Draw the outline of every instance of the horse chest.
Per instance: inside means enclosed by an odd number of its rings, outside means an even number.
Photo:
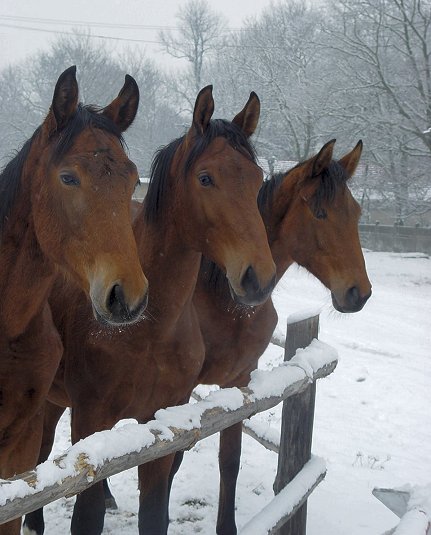
[[[206,325],[204,332],[204,338],[206,349],[205,361],[198,381],[207,384],[217,384],[221,386],[228,386],[245,373],[257,367],[257,361],[267,346],[277,322],[277,315],[271,301],[261,306],[244,310],[234,315],[219,315],[217,320]]]
[[[177,347],[174,351],[173,347],[169,352],[165,352],[155,359],[155,367],[154,387],[159,396],[172,399],[173,401],[177,398],[181,399],[194,385],[202,367],[204,356],[204,349],[196,351],[193,347],[181,348]]]

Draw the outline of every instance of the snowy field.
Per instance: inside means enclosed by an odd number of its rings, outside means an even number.
[[[330,303],[329,293],[314,278],[295,266],[290,269],[277,287],[274,298],[279,314],[279,330],[285,331],[286,317],[292,313],[306,309],[321,307],[320,339],[336,348],[341,362],[331,377],[318,381],[313,452],[326,459],[328,474],[309,500],[308,535],[380,535],[398,523],[398,518],[370,494],[374,487],[399,487],[407,484],[420,485],[431,483],[431,375],[428,368],[431,362],[431,260],[422,255],[366,252],[367,269],[373,286],[373,296],[361,312],[349,316],[336,313]],[[218,492],[218,436],[213,436],[199,443],[185,455],[183,464],[174,482],[171,503],[170,535],[215,534]],[[278,457],[245,435],[238,488],[237,509],[237,523],[240,528],[271,499]],[[104,534],[137,534],[137,474],[135,469],[111,478],[111,487],[119,505],[118,511],[107,513]],[[46,508],[46,535],[67,535],[74,499],[62,499]],[[261,367],[265,368],[282,361],[282,350],[271,344],[262,358]],[[56,438],[56,454],[67,447],[69,434],[68,421],[66,416],[62,421]],[[279,429],[280,407],[257,416],[266,423]]]

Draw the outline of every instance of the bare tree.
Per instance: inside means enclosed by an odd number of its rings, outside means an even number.
[[[266,156],[273,155],[279,158],[300,160],[305,158],[314,150],[325,135],[323,127],[331,81],[330,77],[321,77],[325,66],[325,58],[321,56],[318,44],[320,29],[320,10],[295,0],[288,0],[273,5],[262,13],[261,17],[247,22],[239,34],[233,34],[224,45],[223,54],[219,59],[218,66],[220,72],[218,86],[225,78],[225,99],[229,100],[229,93],[243,87],[255,90],[262,101],[261,126],[257,142],[261,152]]]
[[[205,62],[216,50],[221,38],[221,34],[224,28],[224,21],[222,17],[211,9],[209,3],[205,0],[189,0],[177,14],[177,18],[179,22],[177,33],[170,31],[161,31],[159,35],[163,46],[167,53],[175,58],[187,60],[189,67],[189,75],[194,86],[193,89],[197,92],[202,88],[203,76],[203,71]]]
[[[395,119],[399,127],[411,141],[409,151],[413,154],[418,154],[419,146],[414,142],[419,140],[426,150],[431,152],[431,135],[425,132],[431,125],[431,5],[430,0],[359,0],[353,3],[346,0],[336,0],[332,7],[336,22],[330,27],[332,48],[348,58],[344,65],[368,95],[384,93],[392,104],[392,112],[399,116]]]
[[[26,71],[22,66],[14,65],[6,68],[0,72],[0,152],[1,156],[0,165],[1,168],[13,156],[15,151],[22,145],[32,132],[32,125],[37,125],[40,115],[32,105],[25,90]]]
[[[76,34],[72,36],[63,37],[54,42],[50,50],[38,53],[23,63],[0,72],[0,109],[1,125],[0,148],[1,154],[8,155],[28,138],[41,121],[51,102],[55,82],[62,71],[71,65],[76,64],[78,69],[80,100],[87,104],[103,106],[111,101],[122,87],[126,72],[136,78],[141,94],[139,111],[132,128],[124,134],[130,150],[131,158],[135,161],[141,174],[148,173],[152,157],[157,147],[175,137],[179,131],[175,126],[179,121],[163,89],[162,76],[153,63],[137,50],[130,51],[121,57],[116,57],[88,35]]]
[[[431,158],[431,134],[426,131],[431,124],[431,76],[430,45],[431,3],[427,0],[359,0],[354,3],[344,0],[336,0],[331,3],[328,13],[331,19],[325,29],[327,34],[326,47],[336,60],[336,67],[346,78],[340,88],[344,94],[338,93],[346,103],[340,116],[366,134],[369,147],[368,154],[369,160],[381,168],[383,180],[374,185],[381,198],[386,197],[395,206],[396,220],[402,220],[409,215],[423,212],[430,201],[430,192],[426,185]]]

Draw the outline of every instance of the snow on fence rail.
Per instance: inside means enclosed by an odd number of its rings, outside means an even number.
[[[285,356],[289,360],[269,371],[255,370],[247,388],[222,389],[212,393],[204,399],[195,403],[159,410],[152,421],[146,424],[129,424],[112,430],[100,432],[78,442],[61,455],[38,466],[33,470],[6,480],[0,480],[0,524],[21,516],[61,497],[74,495],[86,489],[96,482],[133,467],[177,451],[191,448],[196,442],[260,412],[270,409],[282,401],[295,398],[302,400],[303,395],[314,391],[316,380],[331,374],[337,364],[337,354],[335,350],[317,339],[318,316],[288,324],[286,351]],[[294,418],[291,413],[282,423],[282,437],[290,441],[289,446],[300,452],[292,474],[291,460],[287,472],[282,468],[287,459],[279,457],[279,468],[274,488],[277,493],[300,472],[302,468],[310,459],[311,437],[305,439],[305,450],[302,444],[293,445],[288,433],[298,433],[292,426]],[[281,511],[283,522],[300,507],[304,511],[304,503],[312,490],[324,476],[325,468],[321,461],[314,459],[303,474],[289,486],[298,492],[298,488],[304,491],[290,499],[291,507]],[[310,418],[301,413],[296,420],[296,424],[309,426]],[[270,505],[265,522],[280,510],[278,506]],[[273,526],[280,525],[280,518],[275,518]],[[292,439],[298,443],[297,436],[305,437],[303,432]],[[277,533],[290,533],[290,531],[277,531]],[[272,527],[269,533],[275,533]],[[298,535],[303,531],[294,531]]]
[[[239,535],[258,535],[267,534],[271,535],[279,533],[279,531],[301,506],[318,484],[322,481],[326,474],[326,465],[323,459],[313,456],[311,458],[295,477],[275,497],[275,498],[256,515],[242,528]]]

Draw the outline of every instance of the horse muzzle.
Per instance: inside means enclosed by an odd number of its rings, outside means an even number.
[[[236,292],[229,281],[229,288],[233,300],[238,303],[250,306],[256,306],[265,302],[271,294],[276,284],[276,276],[274,275],[268,284],[264,287],[262,287],[252,266],[249,266],[245,271],[241,279],[241,293]]]
[[[93,312],[96,319],[101,323],[107,325],[113,325],[117,326],[131,324],[138,322],[142,317],[148,303],[148,289],[138,304],[132,307],[128,302],[125,296],[124,290],[121,284],[117,283],[112,286],[105,300],[104,307],[97,306],[96,302],[92,298],[93,304]]]
[[[334,307],[338,312],[345,313],[354,313],[360,311],[364,306],[367,301],[370,297],[372,293],[371,289],[367,294],[361,295],[359,288],[355,286],[349,288],[342,297],[342,299],[338,299],[334,292],[331,292],[332,303]]]

